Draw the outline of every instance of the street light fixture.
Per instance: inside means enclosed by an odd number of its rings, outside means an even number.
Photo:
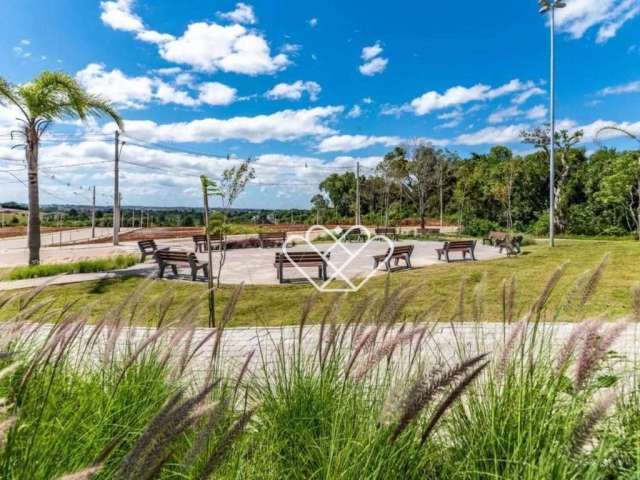
[[[538,13],[543,14],[549,12],[550,16],[550,152],[549,156],[550,170],[549,192],[550,190],[549,219],[549,243],[552,248],[555,244],[555,212],[554,206],[555,168],[555,94],[554,90],[555,84],[555,64],[554,53],[555,47],[554,43],[555,37],[555,10],[566,7],[566,3],[560,0],[538,0],[540,8]]]

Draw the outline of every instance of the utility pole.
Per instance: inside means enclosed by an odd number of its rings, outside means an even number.
[[[92,229],[91,238],[95,238],[95,209],[96,193],[96,189],[95,184],[92,188],[92,212],[91,217]]]
[[[356,225],[361,225],[360,200],[360,168],[359,161],[356,161],[356,216],[355,221]]]
[[[115,132],[115,144],[114,167],[114,196],[113,219],[113,245],[115,246],[119,245],[120,214],[120,204],[119,179],[119,164],[120,144],[119,137],[120,133],[117,129]]]

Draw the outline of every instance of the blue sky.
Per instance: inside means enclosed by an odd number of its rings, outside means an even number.
[[[358,158],[365,167],[372,167],[386,151],[400,143],[430,142],[464,153],[485,151],[498,142],[524,154],[528,149],[517,140],[520,129],[546,122],[548,98],[548,27],[534,0],[497,3],[462,0],[455,2],[299,2],[279,0],[238,3],[230,1],[90,0],[10,0],[3,7],[4,27],[0,32],[0,74],[13,83],[25,82],[44,69],[60,69],[76,77],[90,91],[114,101],[127,121],[123,160],[138,164],[123,164],[123,192],[126,205],[199,205],[196,176],[203,172],[215,177],[239,158],[253,157],[258,178],[236,206],[269,208],[306,207],[318,181],[328,173],[349,170]],[[567,0],[568,7],[558,13],[557,117],[562,128],[584,128],[587,148],[593,149],[592,137],[602,125],[618,124],[640,133],[640,0]],[[97,185],[99,203],[108,204],[111,191],[112,125],[99,122],[86,125],[70,122],[58,126],[43,144],[43,203],[86,202],[88,185]],[[5,108],[0,110],[0,181],[0,200],[24,200],[23,177],[19,151],[9,149],[14,113]],[[142,148],[143,141],[232,158],[228,159]],[[605,138],[607,145],[630,146],[620,138]]]

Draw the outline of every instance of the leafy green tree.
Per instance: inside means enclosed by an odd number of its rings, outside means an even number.
[[[346,172],[342,175],[334,173],[330,175],[321,182],[319,187],[321,191],[326,192],[329,198],[337,216],[342,217],[348,217],[353,215],[355,210],[354,208],[356,197],[356,181],[354,172]]]
[[[21,125],[19,129],[11,133],[20,137],[24,143],[28,185],[28,203],[29,209],[28,232],[29,264],[38,264],[40,260],[40,223],[38,170],[39,156],[39,148],[42,136],[54,121],[66,118],[77,118],[84,120],[90,116],[107,116],[114,120],[120,130],[124,129],[123,121],[111,104],[99,97],[88,93],[69,75],[59,72],[43,72],[30,82],[15,87],[0,77],[0,103],[11,106],[17,109]]]
[[[556,162],[556,170],[554,190],[554,210],[556,214],[554,218],[556,226],[561,231],[565,229],[567,224],[566,213],[567,200],[565,186],[572,172],[579,163],[585,157],[574,148],[582,139],[584,135],[582,129],[571,133],[568,130],[564,129],[555,133],[554,142],[560,162]],[[547,159],[550,159],[550,140],[551,134],[549,126],[545,126],[522,132],[521,136],[523,143],[532,145],[545,152]]]

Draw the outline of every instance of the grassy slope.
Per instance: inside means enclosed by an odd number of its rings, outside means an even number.
[[[632,285],[640,280],[640,243],[631,241],[562,240],[553,251],[542,245],[525,247],[525,255],[518,258],[507,258],[483,262],[444,264],[392,274],[391,287],[416,286],[418,291],[414,300],[407,309],[408,313],[416,313],[441,301],[446,301],[441,319],[448,320],[454,311],[461,280],[465,282],[466,303],[470,312],[474,287],[485,278],[485,296],[487,300],[483,319],[500,321],[502,317],[502,281],[515,275],[517,282],[517,306],[520,311],[531,304],[540,293],[553,270],[564,262],[568,261],[565,275],[551,297],[550,310],[555,311],[564,301],[565,295],[584,271],[595,267],[606,253],[610,253],[610,261],[599,288],[586,309],[582,309],[579,318],[576,312],[568,310],[563,313],[562,320],[577,320],[585,314],[594,315],[605,313],[612,319],[629,313],[631,302],[629,292]],[[296,323],[302,306],[302,302],[313,289],[307,285],[288,285],[284,286],[247,286],[235,311],[233,325],[271,325]],[[94,318],[115,305],[146,281],[139,278],[129,278],[51,287],[41,296],[55,298],[58,307],[80,296],[81,300],[75,308],[91,307],[91,314]],[[137,310],[136,321],[142,323],[154,322],[155,303],[175,297],[176,302],[184,302],[171,310],[176,313],[183,311],[194,301],[201,303],[196,311],[198,323],[206,326],[206,289],[204,284],[167,280],[154,280],[143,294],[150,308]],[[380,292],[384,287],[384,276],[373,279],[356,294],[348,294],[345,304],[349,305],[371,293]],[[234,287],[225,285],[218,293],[218,311],[221,312]],[[326,306],[335,301],[335,295],[320,294],[317,304]],[[319,311],[312,320],[318,320]]]

